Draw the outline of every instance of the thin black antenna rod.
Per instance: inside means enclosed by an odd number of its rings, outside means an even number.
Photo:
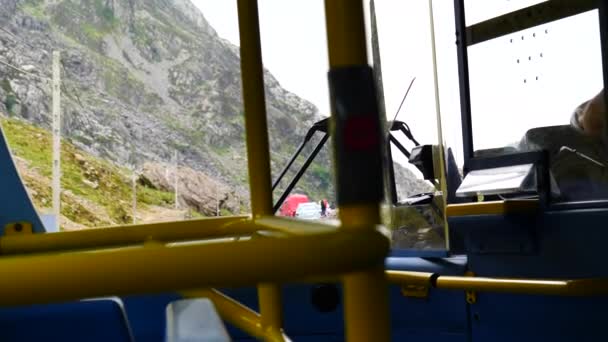
[[[416,78],[417,77],[413,77],[408,87],[406,92],[403,97],[401,102],[395,115],[392,121],[395,121],[406,99],[411,89]]]

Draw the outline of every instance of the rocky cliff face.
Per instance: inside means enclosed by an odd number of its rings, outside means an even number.
[[[173,163],[175,154],[179,164],[189,167],[233,188],[245,205],[248,198],[247,175],[239,53],[237,48],[219,37],[200,12],[187,0],[0,0],[0,112],[25,119],[41,127],[49,128],[51,121],[51,56],[54,49],[62,52],[62,134],[79,148],[119,164],[140,168],[146,163]],[[295,150],[307,130],[321,116],[315,106],[282,88],[276,79],[266,70],[265,79],[272,166],[275,175]],[[300,187],[315,197],[333,197],[328,151],[323,153],[304,178]]]
[[[53,50],[62,50],[63,78],[63,134],[81,148],[121,164],[141,165],[145,162],[171,162],[176,151],[180,163],[202,171],[237,188],[242,192],[246,191],[246,177],[243,116],[238,49],[218,36],[198,10],[187,0],[0,0],[0,60],[28,72],[24,73],[4,64],[0,65],[2,111],[22,117],[40,126],[50,127],[51,100],[48,79],[51,75],[51,54]],[[308,127],[321,116],[312,104],[283,89],[271,73],[265,72],[266,94],[273,164],[282,165]],[[329,166],[326,158],[323,168]],[[315,181],[310,176],[305,181]]]

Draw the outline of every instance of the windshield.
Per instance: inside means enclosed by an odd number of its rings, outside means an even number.
[[[50,231],[231,215],[249,212],[249,194],[239,54],[236,3],[230,2],[180,0],[168,3],[161,1],[111,2],[93,1],[85,2],[28,0],[0,8],[0,108],[2,126],[18,170],[38,213],[43,217]],[[323,31],[309,40],[318,44],[319,49],[284,49],[286,43],[299,44],[294,40],[278,35],[276,11],[285,11],[301,23],[308,21],[301,12],[270,1],[260,6],[262,36],[265,64],[266,99],[273,175],[280,171],[312,124],[328,115],[326,66],[311,64],[299,75],[289,74],[291,64],[282,62],[309,50],[309,59],[327,60]],[[329,151],[324,151],[298,186],[315,201],[326,199],[333,203]],[[322,1],[316,7],[303,4],[302,8],[322,19]],[[307,73],[316,75],[317,81],[304,81],[299,78]],[[53,82],[60,84],[53,92]]]
[[[508,146],[515,146],[528,130],[537,127],[561,125],[569,125],[575,108],[598,93],[603,88],[598,15],[596,10],[572,17],[522,31],[470,47],[469,52],[471,102],[474,149],[478,150]]]
[[[608,176],[607,169],[608,153],[602,138],[606,110],[602,91],[603,85],[598,11],[594,10],[511,34],[469,47],[469,58],[472,134],[475,156],[480,157],[512,153],[544,150],[548,152],[549,159],[551,192],[554,201],[582,201],[608,198]]]

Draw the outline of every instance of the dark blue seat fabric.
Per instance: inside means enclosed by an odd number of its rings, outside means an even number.
[[[400,285],[391,285],[389,288],[390,300],[391,324],[392,341],[422,341],[447,342],[466,342],[468,337],[467,312],[467,306],[462,292],[434,289],[430,289],[428,298],[417,298],[403,296]],[[390,257],[386,259],[385,266],[386,270],[429,272],[445,275],[454,275],[459,276],[465,273],[467,265],[467,256],[454,256],[447,258],[435,258],[431,259]]]
[[[127,319],[121,303],[119,299],[97,299],[66,303],[8,308],[0,308],[0,340],[5,341],[87,341],[91,342],[100,341],[133,341]]]

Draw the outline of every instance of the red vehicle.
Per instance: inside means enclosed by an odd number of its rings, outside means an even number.
[[[281,216],[287,216],[294,217],[298,206],[300,203],[304,203],[309,202],[308,196],[301,194],[294,194],[287,197],[280,209],[279,214]]]

